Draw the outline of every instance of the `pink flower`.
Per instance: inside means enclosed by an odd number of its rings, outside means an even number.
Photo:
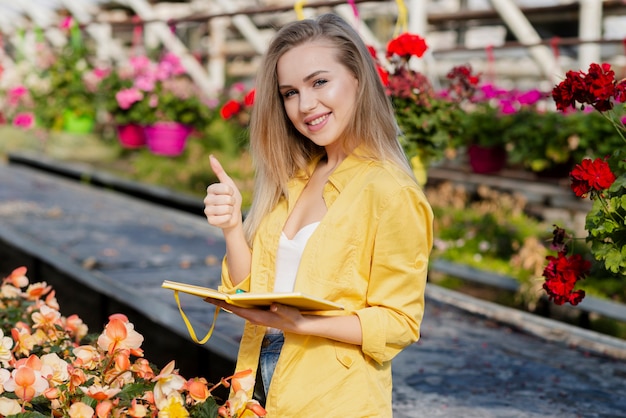
[[[24,113],[19,113],[14,117],[13,122],[13,126],[25,129],[29,129],[33,127],[35,119],[33,113],[29,112],[22,112]]]
[[[542,93],[538,90],[531,90],[526,92],[519,95],[518,100],[522,105],[533,105],[538,102],[538,101],[544,97],[544,94]]]
[[[517,110],[511,100],[501,100],[500,103],[500,111],[504,114],[513,114],[517,112]]]
[[[125,89],[119,91],[115,96],[118,104],[120,108],[126,110],[130,108],[133,104],[143,99],[143,93],[135,88],[131,88]]]
[[[135,81],[134,86],[139,89],[146,92],[150,92],[154,90],[157,78],[157,74],[148,74],[148,73],[137,77]]]
[[[130,60],[130,64],[136,74],[142,74],[149,70],[150,68],[150,61],[147,56],[141,55],[137,57],[132,57]]]
[[[68,16],[62,21],[60,27],[61,29],[65,29],[67,30],[71,28],[73,24],[73,18],[70,16]]]
[[[21,85],[10,90],[8,95],[9,103],[12,106],[16,106],[19,102],[22,97],[26,95],[28,91],[26,87],[25,87]]]
[[[165,75],[165,79],[174,76],[180,75],[186,72],[178,56],[172,53],[167,53],[162,59],[159,63],[159,71],[163,71]]]

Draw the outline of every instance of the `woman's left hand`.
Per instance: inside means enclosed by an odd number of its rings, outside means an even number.
[[[226,301],[209,298],[204,298],[205,301],[220,307],[225,310],[245,319],[255,325],[259,325],[283,330],[289,332],[298,333],[298,325],[306,319],[297,308],[292,307],[285,305],[276,303],[272,303],[268,309],[248,308],[239,307],[228,303]]]

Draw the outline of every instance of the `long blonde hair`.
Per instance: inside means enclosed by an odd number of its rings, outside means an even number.
[[[282,27],[273,38],[262,61],[257,75],[255,100],[250,123],[250,147],[256,171],[254,200],[244,224],[246,236],[250,244],[263,217],[270,212],[282,196],[287,196],[287,183],[298,171],[306,169],[311,160],[325,153],[324,148],[317,145],[297,131],[287,116],[278,88],[277,63],[283,54],[293,48],[308,42],[325,41],[336,47],[337,59],[352,72],[358,81],[358,89],[354,117],[344,133],[342,146],[347,153],[360,146],[360,157],[375,160],[391,160],[413,175],[398,139],[398,129],[391,103],[385,92],[369,50],[355,30],[340,17],[332,14],[325,14],[314,20],[309,19],[293,22]]]

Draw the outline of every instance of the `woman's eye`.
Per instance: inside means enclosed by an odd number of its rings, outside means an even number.
[[[288,98],[296,94],[296,91],[294,90],[288,90],[282,93],[284,98]]]
[[[321,86],[327,83],[327,80],[323,79],[319,79],[314,82],[314,86],[317,86],[315,87]]]

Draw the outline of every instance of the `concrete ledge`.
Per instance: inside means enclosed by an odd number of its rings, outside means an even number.
[[[71,162],[61,162],[38,153],[21,151],[8,153],[9,164],[26,166],[30,168],[37,169],[47,173],[61,176],[88,184],[113,190],[167,207],[199,215],[203,213],[202,199],[173,191],[169,189],[127,180],[103,171],[97,170],[86,164]]]
[[[428,284],[426,294],[428,298],[456,307],[476,315],[488,318],[550,341],[558,342],[596,353],[620,359],[626,360],[626,341],[613,337],[584,329],[560,322],[482,300],[443,288],[432,284]]]

